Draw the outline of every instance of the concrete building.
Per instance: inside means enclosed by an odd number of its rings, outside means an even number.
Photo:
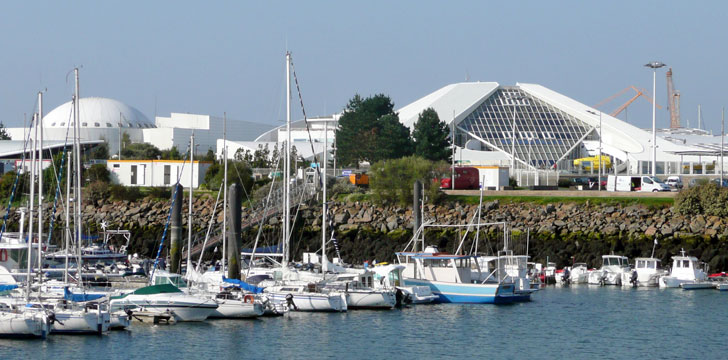
[[[156,117],[154,123],[138,110],[117,100],[98,97],[87,97],[80,100],[79,106],[80,126],[80,134],[82,141],[102,140],[108,143],[110,155],[117,154],[123,133],[127,134],[132,142],[144,142],[149,143],[163,150],[176,146],[179,151],[184,153],[188,150],[190,137],[194,130],[195,135],[196,153],[203,154],[210,150],[216,151],[216,139],[223,137],[223,118],[206,115],[173,113],[168,117]],[[70,101],[57,107],[45,115],[42,122],[45,140],[70,141],[73,134],[73,107]],[[273,128],[269,125],[228,119],[227,124],[228,139],[244,141],[255,139],[258,135]],[[28,130],[21,127],[6,129],[13,140],[23,140]]]
[[[181,160],[109,160],[107,163],[107,168],[111,174],[111,178],[112,182],[126,186],[165,187],[174,185],[178,179],[183,187],[190,187],[190,168],[193,172],[192,187],[197,188],[204,180],[205,175],[212,163],[197,161],[192,162]]]

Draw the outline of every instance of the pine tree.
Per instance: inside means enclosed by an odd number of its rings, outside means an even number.
[[[412,135],[414,140],[414,154],[429,160],[434,161],[443,160],[449,162],[451,159],[451,148],[450,133],[447,123],[440,120],[436,111],[429,107],[419,114],[418,119],[414,126],[414,130]]]
[[[387,114],[378,119],[377,123],[376,142],[376,147],[371,157],[371,161],[375,161],[391,159],[396,159],[411,155],[413,151],[413,144],[410,135],[409,129],[400,122],[397,114]]]

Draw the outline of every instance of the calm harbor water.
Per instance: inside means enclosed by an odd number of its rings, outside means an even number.
[[[81,358],[108,359],[164,358],[185,359],[260,359],[328,358],[339,359],[414,358],[572,358],[577,355],[592,358],[621,358],[639,356],[646,358],[725,358],[727,349],[728,294],[712,290],[690,291],[676,290],[603,288],[581,285],[563,288],[551,286],[535,294],[529,303],[502,306],[484,305],[423,305],[395,311],[354,311],[334,314],[316,313],[293,313],[286,317],[249,320],[214,320],[201,323],[183,323],[157,326],[135,323],[129,331],[113,332],[106,336],[51,336],[46,340],[0,340],[0,359]]]

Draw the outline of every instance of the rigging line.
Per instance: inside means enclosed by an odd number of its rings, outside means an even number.
[[[312,138],[309,124],[302,97],[302,95],[296,73],[294,63],[291,57],[291,65],[293,72],[294,80],[296,87],[306,127],[306,129],[314,160],[314,162],[319,163],[317,154],[316,154]],[[319,177],[319,185],[322,186],[320,168],[322,166],[317,166],[316,169],[317,174]],[[328,151],[328,144],[324,144],[324,152]]]
[[[50,244],[53,229],[55,220],[55,216],[57,212],[57,207],[59,196],[63,202],[62,192],[60,186],[61,181],[63,177],[63,173],[65,168],[66,155],[69,136],[70,126],[70,120],[72,112],[69,110],[69,120],[66,131],[66,138],[64,142],[64,148],[62,156],[62,160],[60,166],[60,172],[57,171],[53,158],[52,153],[49,149],[49,154],[51,159],[51,163],[54,171],[56,183],[56,190],[54,200],[52,215],[50,221],[48,233],[47,243]],[[50,194],[50,188],[49,191]]]
[[[13,201],[15,196],[21,172],[24,170],[23,167],[25,164],[26,155],[26,151],[29,145],[32,132],[33,131],[29,131],[26,138],[24,140],[23,151],[21,157],[21,164],[20,169],[16,169],[16,174],[8,201],[5,214],[3,217],[3,223],[0,229],[0,241],[6,229],[7,222],[11,207]],[[31,127],[35,120],[31,120]],[[34,106],[34,110],[37,103],[37,99]]]
[[[223,187],[220,187],[213,210],[210,218],[208,227],[203,244],[201,249],[198,263],[194,271],[199,271],[199,267],[202,262],[203,257],[211,231],[214,220],[216,217],[216,213],[221,193],[222,193]],[[193,250],[189,249],[188,248],[188,252]]]
[[[193,150],[192,151],[191,146],[183,162],[175,184],[175,190],[172,197],[170,209],[169,209],[167,218],[156,256],[149,278],[150,284],[153,280],[153,276],[159,261],[161,255],[168,230],[170,224],[172,212],[175,205],[176,195],[180,188],[180,182],[182,174],[188,158]],[[189,223],[188,226],[192,226]]]
[[[267,213],[275,183],[276,176],[273,177],[264,208],[260,221],[258,225],[258,230],[250,258],[250,264],[246,273],[246,279],[249,275],[249,273],[252,266],[257,248],[258,243],[262,232],[263,226],[263,222]],[[276,171],[281,163],[280,162],[281,157],[279,153],[276,162]]]

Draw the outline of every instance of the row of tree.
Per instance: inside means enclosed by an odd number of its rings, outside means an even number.
[[[393,159],[414,155],[433,161],[450,161],[451,157],[450,133],[447,124],[439,119],[437,112],[431,108],[426,109],[420,114],[412,132],[400,122],[398,114],[394,110],[394,105],[390,98],[382,94],[366,98],[356,95],[349,101],[343,114],[338,121],[339,127],[336,134],[337,151],[336,156],[337,162],[343,166],[357,166],[361,162],[366,161],[372,163],[382,160]]]

